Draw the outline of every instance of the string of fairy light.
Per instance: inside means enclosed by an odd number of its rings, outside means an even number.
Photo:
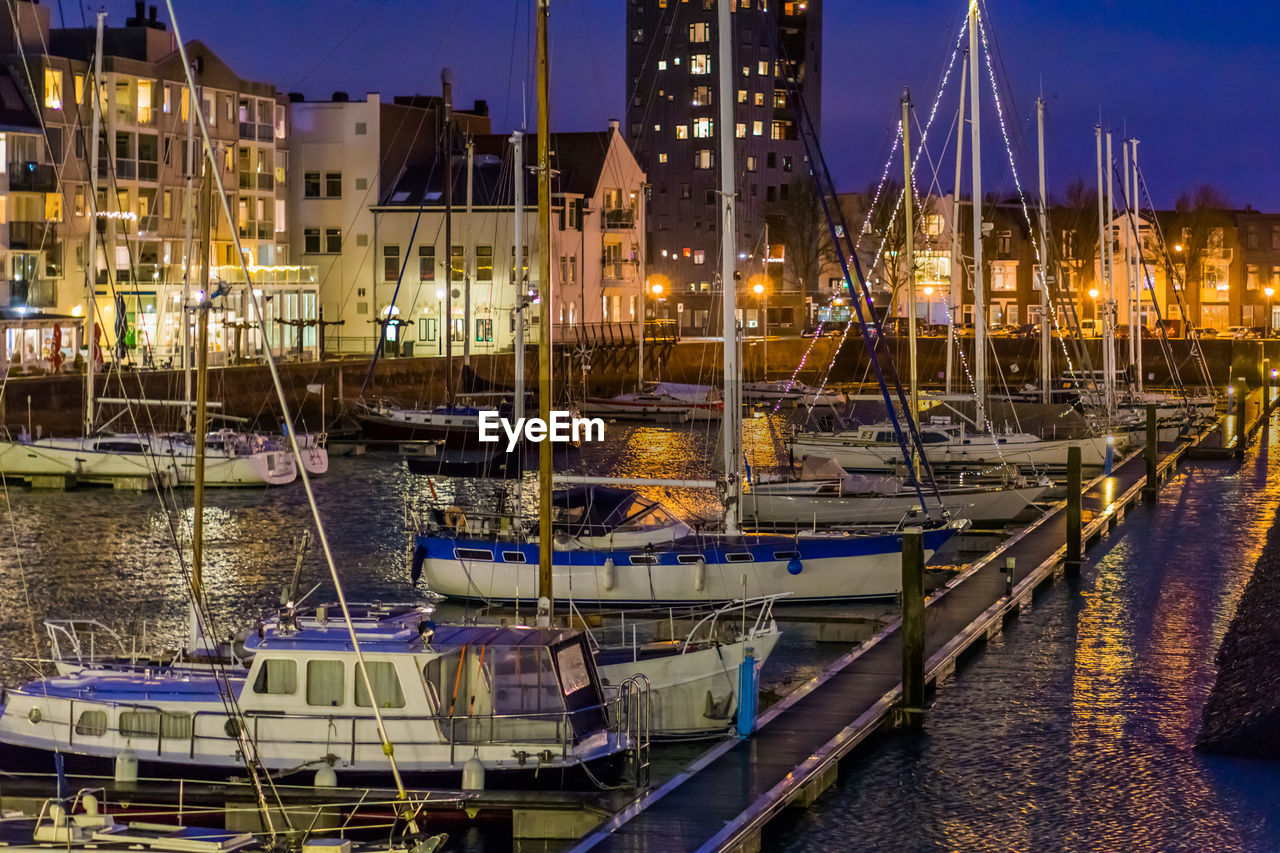
[[[932,103],[928,118],[921,133],[919,146],[913,156],[912,169],[913,178],[912,197],[916,198],[915,178],[916,166],[925,150],[929,132],[936,116],[968,30],[967,16],[960,26],[957,37]],[[867,209],[858,237],[871,233],[871,220],[893,166],[896,154],[902,141],[902,128],[899,124],[879,179],[876,190]],[[906,192],[905,186],[899,195],[887,226],[868,269],[874,269],[879,262]],[[838,355],[847,339],[852,323],[846,323],[814,397],[820,396],[828,383],[831,371]],[[794,385],[822,331],[823,322],[819,321],[813,338],[787,383],[785,394]],[[854,295],[853,282],[847,279],[845,285],[849,291],[850,299],[864,298],[869,310],[874,310],[868,294],[859,298]],[[781,397],[772,411],[776,413],[781,403]],[[853,244],[856,252],[857,238]]]

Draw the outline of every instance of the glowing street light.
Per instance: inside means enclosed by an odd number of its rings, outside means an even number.
[[[1267,310],[1266,337],[1271,337],[1272,323],[1272,300],[1275,290],[1271,285],[1264,288],[1264,293],[1267,298]]]

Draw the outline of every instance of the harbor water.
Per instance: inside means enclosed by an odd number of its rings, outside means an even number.
[[[1195,462],[1181,467],[1155,507],[1138,506],[1113,535],[1092,550],[1081,581],[1055,584],[942,687],[931,705],[923,737],[885,735],[864,749],[814,807],[770,829],[764,850],[1280,850],[1280,808],[1271,793],[1280,783],[1280,764],[1211,757],[1192,751],[1202,705],[1214,678],[1214,657],[1280,502],[1280,448],[1274,440],[1243,463]],[[175,644],[186,628],[187,576],[174,543],[189,538],[191,494],[178,491],[179,511],[165,510],[155,494],[86,489],[64,493],[31,491],[9,484],[0,543],[0,667],[5,684],[27,679],[32,671],[21,659],[46,648],[42,623],[47,618],[93,618]],[[330,472],[313,482],[335,561],[351,600],[411,601],[407,562],[412,515],[435,501],[465,506],[515,484],[428,480],[410,473],[394,454],[333,457]],[[205,586],[220,635],[243,630],[276,605],[292,573],[294,543],[311,524],[303,490],[296,485],[266,490],[211,491],[206,510]],[[578,469],[597,474],[693,478],[712,477],[716,425],[667,426],[614,424],[602,445],[584,447]],[[793,609],[781,613],[785,637],[762,675],[767,701],[812,677],[849,646],[816,641],[823,616],[885,617],[892,604]],[[762,471],[775,463],[780,447],[772,419],[748,419],[747,461]],[[332,600],[333,588],[315,543],[305,557],[302,587],[314,601]],[[653,493],[687,516],[714,512],[715,495],[691,491]],[[509,833],[478,830],[456,836],[450,849],[510,849]],[[673,766],[699,753],[701,746],[683,745],[657,758]],[[442,618],[466,617],[470,611],[446,604]]]

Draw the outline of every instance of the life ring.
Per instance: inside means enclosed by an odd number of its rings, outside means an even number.
[[[466,516],[458,506],[452,505],[445,510],[444,515],[444,521],[446,526],[453,531],[458,532],[468,529],[468,524]]]

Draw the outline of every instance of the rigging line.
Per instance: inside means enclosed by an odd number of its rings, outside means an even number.
[[[325,63],[379,11],[387,4],[388,0],[379,0],[355,26],[346,30],[342,37],[295,82],[295,87],[299,87],[313,73]],[[368,0],[361,0],[362,3]]]
[[[273,352],[268,347],[266,360],[275,390],[282,409],[282,418],[287,429],[299,474],[316,527],[317,533],[330,573],[366,689],[370,698],[377,695],[370,682],[368,671],[322,520],[319,512],[310,478],[303,461],[301,450],[288,407],[288,402]],[[408,796],[394,756],[394,748],[388,736],[382,714],[377,702],[370,703],[400,799],[407,800]],[[252,277],[243,253],[237,229],[232,229],[231,234],[237,257],[246,281],[247,289],[259,323],[266,334],[265,312],[259,296],[255,295],[252,286]],[[172,0],[165,1],[174,32],[174,39],[183,62],[184,71],[190,86],[195,87],[185,45],[181,38]],[[232,219],[230,207],[218,170],[214,168],[212,172],[218,190],[219,202],[229,223]],[[204,112],[199,110],[197,117],[207,156],[212,160],[212,142]]]

